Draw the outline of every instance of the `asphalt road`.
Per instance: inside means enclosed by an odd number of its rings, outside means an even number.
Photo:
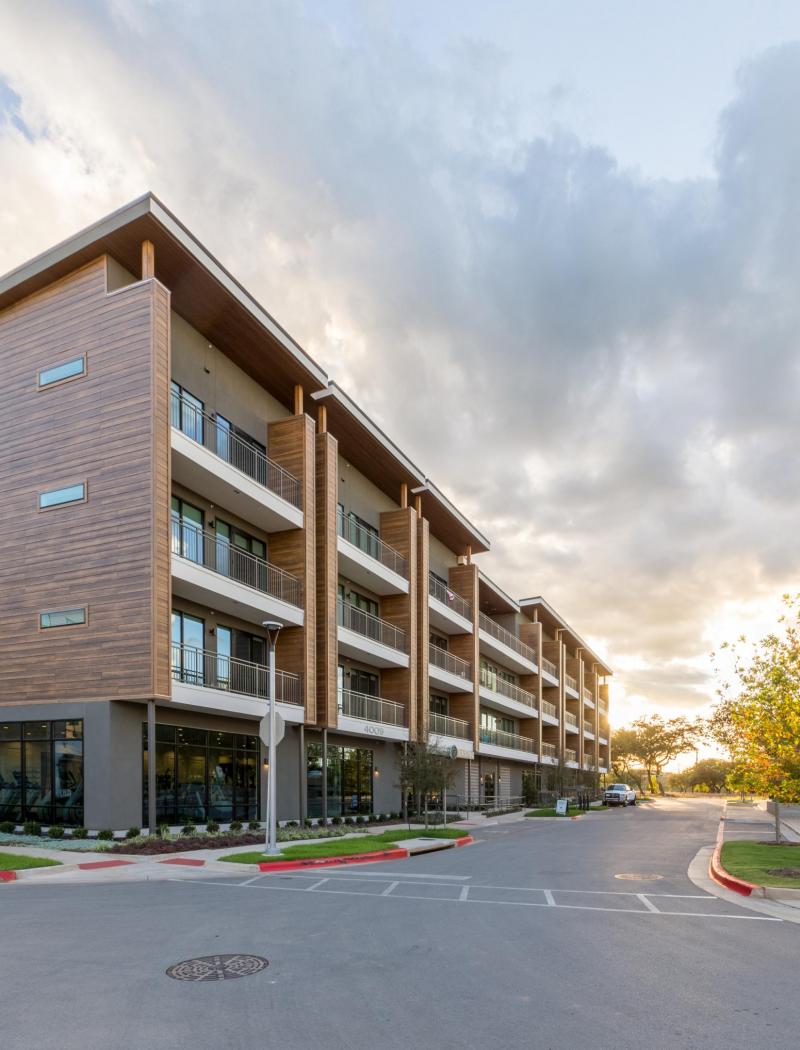
[[[720,812],[717,803],[690,800],[662,802],[571,822],[530,821],[482,829],[478,845],[386,864],[298,875],[212,877],[178,872],[175,881],[94,884],[21,883],[0,889],[0,1046],[5,1050],[184,1050],[391,1048],[585,1050],[796,1050],[800,1029],[797,961],[800,956],[800,926],[775,921],[697,890],[685,873],[697,849],[714,841]],[[165,968],[183,959],[222,953],[254,953],[270,960],[263,972],[229,981],[181,982],[165,976]],[[617,874],[661,875],[659,880],[617,880]]]

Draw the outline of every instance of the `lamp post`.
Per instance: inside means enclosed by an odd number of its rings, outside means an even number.
[[[267,793],[267,812],[266,855],[274,855],[279,852],[277,844],[276,775],[276,727],[275,723],[276,703],[276,684],[275,651],[278,635],[283,625],[275,621],[264,621],[262,625],[266,630],[268,638],[268,673],[269,729]]]

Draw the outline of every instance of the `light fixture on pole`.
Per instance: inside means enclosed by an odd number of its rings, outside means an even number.
[[[268,754],[266,855],[274,855],[279,852],[277,843],[276,772],[276,750],[277,742],[276,735],[278,728],[276,724],[276,683],[275,652],[278,635],[283,625],[276,621],[264,621],[262,625],[266,629],[268,640],[268,718],[262,721],[260,736],[262,740],[267,736]]]

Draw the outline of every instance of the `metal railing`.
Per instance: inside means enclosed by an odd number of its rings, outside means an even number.
[[[553,677],[558,679],[558,670],[557,666],[554,662],[543,656],[541,658],[541,669],[545,671]]]
[[[584,719],[583,724],[584,733],[594,735],[594,727],[590,721]]]
[[[578,684],[577,679],[573,676],[565,672],[565,682],[566,686],[570,687],[573,691],[577,692],[578,688]]]
[[[434,665],[466,681],[471,681],[472,676],[470,663],[429,642],[429,663]]]
[[[507,681],[495,673],[490,671],[485,667],[480,667],[480,684],[491,690],[531,708],[535,713],[536,709],[536,698],[532,694],[513,683]]]
[[[205,531],[198,526],[183,519],[172,518],[171,523],[171,547],[172,553],[186,560],[202,566],[223,576],[298,607],[302,604],[300,582],[295,576],[236,546],[227,539]]]
[[[597,767],[595,762],[591,759],[586,759],[585,757],[583,765],[584,769],[588,771],[594,771]]]
[[[171,666],[173,679],[186,684],[196,685],[229,692],[233,692],[268,700],[269,678],[267,667],[187,645],[171,644]],[[303,701],[300,676],[276,669],[276,699],[281,702],[302,705]]]
[[[374,696],[346,689],[340,689],[338,693],[338,703],[340,712],[347,716],[371,722],[401,727],[406,726],[405,709],[403,705]]]
[[[599,742],[603,745],[607,745],[608,743],[608,737],[603,735],[602,730],[598,735]]]
[[[470,723],[450,716],[446,716],[436,712],[429,711],[429,732],[433,734],[439,734],[469,740],[472,738],[471,726]]]
[[[577,730],[579,727],[578,720],[576,715],[568,711],[564,713],[564,720],[566,725],[574,727]]]
[[[557,720],[557,709],[555,704],[545,700],[541,700],[541,713]]]
[[[557,750],[555,745],[543,741],[541,745],[541,756],[553,758],[557,757]]]
[[[573,749],[565,748],[564,753],[564,758],[565,762],[577,762],[577,752]]]
[[[491,730],[482,728],[480,731],[480,742],[527,752],[535,755],[535,742],[531,739],[522,736],[518,734],[505,732],[500,730]]]
[[[173,427],[261,485],[299,509],[301,505],[301,485],[299,480],[272,460],[263,452],[238,436],[228,425],[223,425],[217,418],[206,413],[187,399],[173,392],[171,396],[171,422]]]
[[[608,706],[601,701],[599,701],[598,704],[599,711],[602,716],[606,716],[608,712]]]
[[[407,653],[405,632],[384,620],[349,603],[339,600],[337,604],[338,624],[365,637],[403,653]]]
[[[594,705],[594,697],[592,691],[585,687],[583,689],[583,698],[584,702]]]
[[[441,602],[463,617],[472,622],[473,618],[472,607],[459,595],[446,586],[440,579],[429,573],[429,595]]]
[[[405,557],[386,543],[376,534],[363,526],[352,517],[347,517],[340,507],[337,511],[337,531],[340,536],[366,554],[403,578],[408,578],[408,570],[407,561]]]
[[[525,659],[535,664],[537,663],[537,656],[535,651],[510,632],[483,613],[479,613],[479,627],[503,644],[512,649]]]

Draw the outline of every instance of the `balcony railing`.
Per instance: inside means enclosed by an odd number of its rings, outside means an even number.
[[[536,709],[536,699],[532,694],[513,683],[507,681],[495,673],[490,671],[485,667],[480,667],[480,684],[491,690],[531,708],[535,713]]]
[[[564,758],[565,762],[577,762],[577,752],[573,749],[565,748],[564,754]]]
[[[404,578],[408,579],[408,568],[406,558],[387,544],[376,534],[363,526],[353,518],[345,515],[342,509],[337,509],[337,529],[340,536],[375,560],[379,562],[387,568]]]
[[[589,721],[584,719],[583,724],[584,732],[594,735],[595,730],[593,724]]]
[[[296,606],[301,607],[301,582],[293,575],[235,546],[227,539],[205,531],[189,521],[173,518],[171,522],[171,549],[173,554],[261,592]]]
[[[472,607],[464,599],[449,588],[439,579],[429,572],[429,595],[433,597],[472,623],[473,618]]]
[[[346,689],[340,689],[338,695],[339,709],[343,715],[371,722],[401,727],[405,727],[405,708],[400,704],[374,696]]]
[[[577,692],[578,688],[578,683],[576,678],[569,674],[565,672],[565,684],[576,692]]]
[[[579,727],[578,720],[576,715],[570,712],[565,712],[564,717],[565,724],[573,727],[577,730]]]
[[[556,705],[548,701],[542,700],[541,705],[541,710],[542,714],[547,715],[554,719],[558,718]]]
[[[407,653],[405,632],[384,620],[349,603],[338,600],[338,621],[339,625],[367,638],[403,653]]]
[[[480,731],[480,742],[527,752],[535,754],[535,744],[533,740],[514,733],[510,733],[499,730],[482,729]]]
[[[594,704],[594,697],[592,691],[584,686],[583,691],[583,701]]]
[[[542,742],[541,747],[541,755],[544,757],[557,758],[557,750],[555,745],[546,742]]]
[[[470,723],[462,720],[431,711],[429,714],[429,733],[436,734],[470,740],[472,736]]]
[[[601,715],[605,717],[608,712],[608,706],[601,701],[598,704],[598,708]]]
[[[537,660],[536,652],[513,634],[483,613],[479,613],[479,627],[484,630],[497,640],[513,650],[525,659],[535,664]]]
[[[203,411],[187,399],[173,392],[171,403],[171,425],[253,480],[299,509],[301,505],[301,485],[299,480],[272,460],[262,451],[240,437],[231,429],[230,425]]]
[[[595,762],[590,758],[585,758],[583,765],[585,770],[590,771],[594,771],[597,767]]]
[[[471,669],[471,664],[457,656],[438,646],[429,643],[429,663],[433,664],[441,669],[467,681],[471,681],[472,676]]]
[[[266,700],[269,696],[269,674],[265,666],[190,646],[173,644],[171,648],[172,679],[180,682],[228,692],[234,692]],[[300,676],[276,669],[276,699],[281,702],[301,705],[303,701]]]
[[[558,669],[555,663],[542,655],[541,660],[541,669],[548,673],[554,678],[558,679]]]

